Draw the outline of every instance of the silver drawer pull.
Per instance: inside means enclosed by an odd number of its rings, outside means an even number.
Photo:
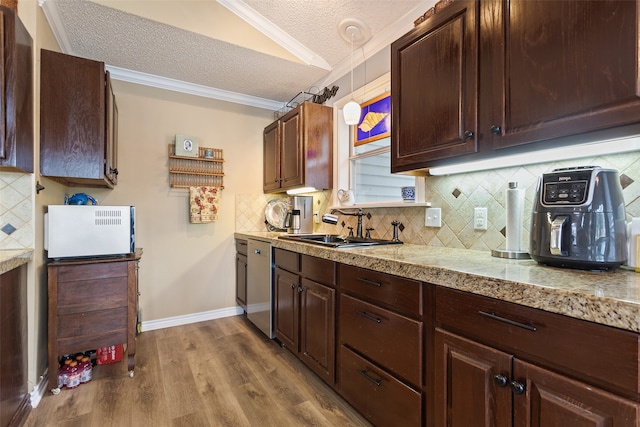
[[[479,314],[486,317],[505,323],[525,329],[534,332],[538,331],[536,327],[532,325],[519,322],[515,321],[499,316],[494,313],[489,313],[482,311],[478,311]]]
[[[357,310],[356,313],[361,316],[373,321],[377,323],[381,323],[382,318],[376,317],[364,311]]]
[[[357,372],[363,376],[368,380],[372,382],[377,386],[381,386],[381,379],[377,379],[372,377],[369,375],[368,374],[366,370],[357,370]]]
[[[357,279],[367,284],[372,285],[377,287],[381,287],[382,285],[381,283],[373,281],[363,278],[359,278]]]

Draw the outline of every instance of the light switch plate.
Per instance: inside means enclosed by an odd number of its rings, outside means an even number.
[[[441,214],[441,208],[427,208],[425,216],[425,226],[430,227],[442,227]]]

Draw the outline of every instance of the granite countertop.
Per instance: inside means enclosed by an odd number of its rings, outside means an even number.
[[[612,271],[596,272],[543,266],[532,260],[511,260],[492,257],[489,252],[464,249],[444,248],[410,244],[369,247],[333,249],[315,245],[277,239],[281,233],[257,232],[235,232],[236,238],[255,238],[270,242],[272,246],[334,261],[469,292],[623,329],[640,333],[640,274],[628,270],[618,269]]]
[[[33,249],[10,249],[8,250],[0,250],[0,274],[3,274],[24,264],[32,260],[33,256]]]

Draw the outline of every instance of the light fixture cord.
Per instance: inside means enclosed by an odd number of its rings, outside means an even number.
[[[351,94],[352,100],[354,99],[353,90],[353,52],[354,36],[354,32],[352,29],[351,34],[351,46],[350,63],[351,73],[350,71],[351,89]]]

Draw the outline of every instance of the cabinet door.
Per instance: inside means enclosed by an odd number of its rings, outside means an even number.
[[[478,47],[478,34],[477,14],[479,1],[457,1],[392,44],[391,70],[392,86],[392,136],[391,144],[392,156],[391,165],[392,173],[427,167],[432,161],[477,151],[477,111],[478,71],[477,67]]]
[[[19,412],[24,412],[28,401],[27,378],[27,269],[26,264],[0,275],[0,367],[0,426],[9,425],[10,420]]]
[[[489,88],[494,101],[490,120],[480,130],[491,138],[495,149],[633,123],[640,117],[640,108],[638,40],[638,2],[623,0],[601,1],[560,1],[556,2],[523,0],[484,2],[489,19],[483,20],[486,43],[482,42],[483,57],[490,61],[490,71],[483,74],[483,86]],[[497,136],[488,131],[493,126],[500,126]]]
[[[105,175],[110,182],[117,185],[117,178],[118,174],[117,165],[117,156],[118,140],[117,136],[118,128],[118,113],[117,106],[111,83],[110,75],[108,71],[106,71],[105,95],[106,107],[106,126],[105,130],[106,134],[105,157]]]
[[[302,292],[300,296],[300,350],[302,360],[329,384],[334,384],[335,360],[335,290],[331,288],[306,279],[302,279]]]
[[[279,120],[266,127],[263,134],[263,191],[266,192],[280,188],[280,142],[279,144],[280,133]]]
[[[104,186],[112,188],[112,184],[105,179],[106,132],[105,95],[105,72],[104,63],[41,49],[40,170],[42,175],[56,179],[68,185]]]
[[[281,119],[281,165],[280,169],[281,177],[281,188],[285,189],[300,185],[304,182],[303,170],[304,164],[304,149],[302,137],[302,124],[303,119],[301,115],[302,109],[296,108],[290,112]]]
[[[275,299],[274,303],[275,321],[275,335],[285,346],[295,353],[298,353],[299,310],[299,276],[276,267],[274,280],[275,288]]]
[[[506,427],[511,426],[512,393],[508,385],[510,380],[512,356],[494,349],[449,333],[436,328],[435,337],[435,381],[433,393],[435,425],[439,427],[458,427],[479,426]]]
[[[34,166],[33,109],[33,83],[32,38],[14,11],[6,7],[0,7],[0,33],[2,46],[0,52],[0,95],[3,99],[0,103],[0,169],[31,173]]]
[[[240,254],[236,254],[236,300],[239,305],[246,311],[246,295],[247,273],[247,256]]]
[[[514,363],[514,378],[526,387],[521,395],[514,395],[514,427],[578,426],[638,427],[640,412],[640,404],[620,397],[591,386],[551,372],[516,359]]]

